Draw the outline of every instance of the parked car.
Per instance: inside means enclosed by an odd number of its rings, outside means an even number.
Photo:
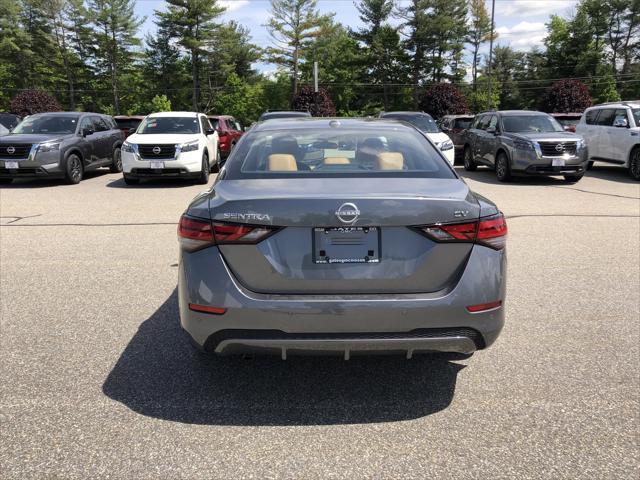
[[[209,115],[208,118],[213,128],[217,130],[219,141],[221,156],[221,164],[223,163],[222,160],[227,158],[244,132],[242,125],[234,117],[227,115]]]
[[[464,145],[464,131],[470,127],[474,117],[473,115],[445,115],[440,121],[440,129],[449,136],[454,145],[456,157],[461,156]]]
[[[408,111],[404,112],[383,112],[378,115],[381,118],[398,120],[407,122],[411,124],[426,135],[429,139],[433,141],[451,165],[455,164],[455,152],[453,143],[447,134],[442,132],[434,120],[430,115],[423,112],[415,112]]]
[[[146,116],[128,116],[120,115],[114,117],[114,119],[126,138],[130,135],[134,133],[139,125]]]
[[[576,126],[579,122],[582,116],[582,113],[551,113],[551,116],[555,118],[563,127],[566,131],[572,132],[576,133]]]
[[[135,133],[128,137],[123,145],[123,175],[125,183],[129,185],[138,184],[140,179],[166,177],[197,179],[200,184],[207,184],[212,166],[217,167],[220,157],[218,134],[204,114],[192,112],[163,112],[151,114],[144,119]]]
[[[0,113],[0,126],[5,128],[6,130],[10,131],[14,128],[20,123],[21,119],[18,115],[13,114],[9,113]]]
[[[311,117],[310,112],[306,111],[267,111],[260,116],[258,121],[263,121],[275,119],[301,118],[307,117]]]
[[[257,123],[243,138],[210,191],[195,198],[180,219],[178,230],[180,249],[178,291],[181,325],[203,350],[223,354],[246,352],[275,353],[283,358],[300,353],[332,353],[346,358],[359,353],[401,353],[410,359],[413,354],[436,351],[469,353],[490,346],[500,334],[504,319],[507,225],[497,206],[482,196],[475,195],[425,136],[411,126],[381,119],[319,119]]]
[[[587,150],[585,142],[581,136],[564,131],[561,125],[551,116],[543,112],[511,110],[486,112],[476,115],[472,124],[465,134],[464,152],[464,168],[469,171],[476,170],[478,165],[485,165],[494,168],[498,180],[504,182],[509,181],[513,176],[536,175],[561,175],[569,182],[578,182],[582,177],[586,169],[587,161]]]
[[[81,181],[85,172],[101,167],[108,166],[113,173],[122,171],[121,146],[124,138],[112,117],[95,113],[62,112],[34,114],[26,118],[7,135],[0,137],[0,183],[9,183],[15,178],[40,177],[64,177],[68,183],[75,184]]]
[[[627,168],[632,178],[640,181],[640,101],[631,101],[599,105],[587,109],[576,129],[578,133],[584,136],[589,149],[589,167],[596,161],[621,166]]]

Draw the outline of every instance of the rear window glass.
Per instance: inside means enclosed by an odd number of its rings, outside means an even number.
[[[116,123],[118,127],[119,128],[124,129],[137,128],[141,122],[141,120],[137,119],[115,119]]]
[[[454,124],[454,128],[461,129],[468,129],[472,123],[472,119],[464,119],[458,118],[460,119],[455,119]]]
[[[139,134],[190,134],[199,133],[200,129],[197,117],[154,117],[152,118],[146,118],[141,124],[137,132]]]
[[[585,120],[586,124],[595,124],[596,119],[598,112],[598,110],[591,110],[585,113]]]
[[[409,123],[413,125],[420,130],[424,132],[431,133],[438,133],[440,130],[437,125],[435,121],[431,116],[426,114],[422,115],[415,115],[393,114],[388,114],[383,116],[383,118],[400,120]]]
[[[358,129],[310,128],[306,129],[258,131],[249,132],[238,146],[228,168],[228,179],[256,178],[317,177],[341,177],[400,176],[438,178],[456,178],[447,163],[422,134],[405,128],[387,128]]]

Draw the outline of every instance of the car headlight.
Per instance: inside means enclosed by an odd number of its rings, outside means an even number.
[[[38,152],[45,152],[58,151],[60,147],[60,142],[56,142],[54,143],[44,143],[39,145],[38,148]]]
[[[195,151],[199,149],[199,143],[196,139],[196,141],[188,142],[181,145],[180,146],[180,151],[183,152]]]
[[[452,141],[450,140],[445,140],[447,141],[443,141],[439,146],[440,150],[443,151],[449,150],[455,147]]]
[[[518,149],[527,150],[534,150],[535,148],[534,144],[532,142],[520,139],[515,139],[513,142],[514,147]]]
[[[130,153],[137,153],[137,144],[133,144],[125,141],[122,146],[122,151]]]

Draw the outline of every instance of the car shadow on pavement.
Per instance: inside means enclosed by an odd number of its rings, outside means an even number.
[[[110,181],[106,186],[110,188],[120,188],[131,189],[142,188],[140,189],[149,188],[172,188],[191,187],[195,185],[194,180],[182,179],[172,179],[168,178],[148,179],[141,180],[139,184],[133,185],[127,185],[121,175],[117,180]],[[207,185],[202,184],[202,188],[207,188]]]
[[[0,185],[0,189],[15,189],[38,188],[43,188],[61,186],[68,186],[64,178],[56,178],[39,177],[35,178],[16,178],[12,183]],[[97,170],[93,170],[84,173],[83,181],[104,176],[112,173],[107,169],[98,169]]]
[[[152,316],[141,324],[103,384],[103,392],[112,399],[122,403],[135,412],[155,418],[192,424],[225,425],[321,425],[400,421],[414,419],[438,412],[448,407],[454,395],[457,374],[465,365],[452,362],[444,356],[417,356],[410,360],[398,356],[378,357],[355,357],[348,361],[333,357],[293,357],[285,361],[272,357],[217,357],[200,352],[193,347],[179,325],[176,290]]]
[[[527,176],[513,177],[510,182],[500,182],[496,177],[495,171],[487,167],[481,166],[475,171],[466,171],[463,167],[455,167],[456,172],[463,178],[493,185],[507,185],[511,184],[540,185],[548,186],[561,185],[567,185],[567,182],[560,176],[553,177],[541,176]]]
[[[629,169],[618,166],[595,165],[585,174],[588,176],[604,180],[632,184],[639,184],[638,181],[632,178],[629,173]]]

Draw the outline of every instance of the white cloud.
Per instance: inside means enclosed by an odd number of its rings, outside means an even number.
[[[547,17],[553,14],[565,14],[571,11],[578,2],[577,0],[515,0],[506,2],[496,2],[496,14],[505,17],[516,17],[523,18],[535,16],[542,16]],[[490,10],[490,3],[488,7]]]
[[[240,9],[245,6],[249,4],[249,0],[220,0],[219,5],[226,8],[226,13],[232,12]]]
[[[537,46],[541,46],[547,34],[546,25],[542,22],[533,22],[523,21],[511,27],[502,26],[495,29],[498,34],[498,43],[502,44],[506,44],[517,50],[529,50]]]

